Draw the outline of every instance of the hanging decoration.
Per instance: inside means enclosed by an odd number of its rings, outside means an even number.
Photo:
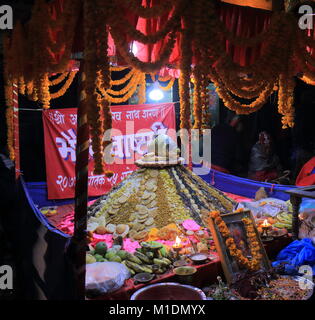
[[[141,0],[98,0],[92,4],[87,0],[68,0],[58,7],[55,3],[42,0],[35,0],[30,20],[23,25],[18,20],[11,33],[6,33],[4,37],[4,67],[7,105],[10,109],[9,88],[13,82],[18,85],[19,93],[41,103],[44,109],[50,108],[50,101],[63,95],[70,86],[76,74],[68,71],[75,40],[75,31],[83,15],[85,87],[86,99],[89,108],[88,119],[97,174],[103,172],[103,152],[109,142],[102,143],[101,135],[111,127],[109,104],[125,102],[138,91],[139,102],[145,103],[145,74],[156,74],[163,68],[168,67],[175,45],[179,44],[179,59],[177,64],[170,66],[180,69],[179,85],[180,105],[180,127],[190,130],[192,126],[200,130],[208,128],[210,124],[208,85],[211,80],[216,87],[217,92],[227,108],[239,114],[249,114],[262,108],[271,94],[278,93],[278,110],[282,117],[283,128],[292,128],[294,124],[294,105],[293,96],[295,84],[294,76],[300,71],[302,80],[312,84],[315,79],[314,35],[312,30],[303,30],[299,28],[298,19],[292,12],[273,12],[267,27],[259,34],[249,37],[236,36],[221,20],[217,2],[205,0],[181,0],[147,1],[145,6]],[[261,48],[259,58],[249,65],[244,66],[235,62],[226,49],[227,40],[231,45],[243,48]],[[135,42],[149,46],[159,45],[155,60],[147,62],[141,60],[132,52],[130,44]],[[125,62],[125,66],[110,66],[108,54],[108,38],[110,32],[116,51]],[[154,32],[141,31],[126,18],[126,15],[144,19],[157,26]],[[175,79],[169,76],[163,77],[154,76],[162,90],[169,90],[173,85]],[[195,79],[195,89],[192,109],[190,105],[190,79],[193,75]],[[8,144],[12,145],[10,129],[11,111],[7,110]],[[111,72],[120,72],[125,70],[125,74],[121,79],[111,80]],[[53,87],[63,83],[61,89],[56,92]]]

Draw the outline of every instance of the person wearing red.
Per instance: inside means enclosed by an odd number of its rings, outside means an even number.
[[[305,163],[300,172],[296,180],[296,185],[299,186],[306,186],[315,185],[315,155],[314,157],[309,160],[309,161]]]
[[[259,134],[259,139],[256,143],[252,148],[251,153],[249,167],[249,178],[253,180],[260,181],[269,181],[278,178],[281,169],[279,157],[273,152],[271,137],[267,132],[264,131]]]

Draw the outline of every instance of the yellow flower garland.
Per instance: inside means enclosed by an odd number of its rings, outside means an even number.
[[[50,97],[52,98],[50,99],[56,99],[64,95],[71,85],[77,73],[77,71],[70,71],[69,74],[68,78],[62,87],[57,92],[51,93]]]
[[[43,105],[43,109],[49,109],[50,107],[50,102],[51,98],[49,88],[49,82],[48,73],[43,73],[39,79],[39,83],[38,81],[39,86],[38,91],[39,89],[39,100],[42,104]]]
[[[62,82],[69,76],[69,72],[64,72],[60,74],[61,75],[56,78],[52,80],[50,80],[50,86],[52,86],[60,84]]]
[[[163,85],[159,84],[159,88],[164,91],[168,91],[172,88],[174,84],[175,78],[171,78],[169,82],[166,86],[161,86]],[[168,80],[164,80],[162,81],[166,81]],[[160,78],[159,79],[160,81]]]
[[[138,103],[140,104],[144,104],[146,101],[146,77],[145,73],[141,73],[140,85],[138,95]]]

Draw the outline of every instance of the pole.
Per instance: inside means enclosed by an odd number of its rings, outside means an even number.
[[[75,196],[74,234],[72,238],[72,243],[74,251],[73,261],[74,261],[75,274],[77,299],[81,300],[85,300],[85,283],[86,261],[85,257],[86,255],[86,247],[87,243],[86,238],[87,216],[88,186],[88,170],[89,148],[89,129],[87,119],[87,106],[85,96],[85,78],[83,62],[80,67],[81,80],[79,86],[80,98],[77,116],[77,133],[76,156],[76,160],[75,171],[76,175]]]
[[[13,89],[12,93],[13,93],[13,122],[13,133],[14,145],[15,165],[15,178],[18,179],[20,175],[21,171],[20,170],[20,149],[19,128],[19,112],[18,91],[18,85],[14,82],[12,88]]]

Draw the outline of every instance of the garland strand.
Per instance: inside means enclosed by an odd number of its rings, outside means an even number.
[[[69,74],[68,78],[62,87],[57,92],[51,93],[50,97],[51,99],[55,99],[60,97],[63,96],[70,87],[73,82],[74,79],[77,73],[77,71],[72,71],[67,74]]]

